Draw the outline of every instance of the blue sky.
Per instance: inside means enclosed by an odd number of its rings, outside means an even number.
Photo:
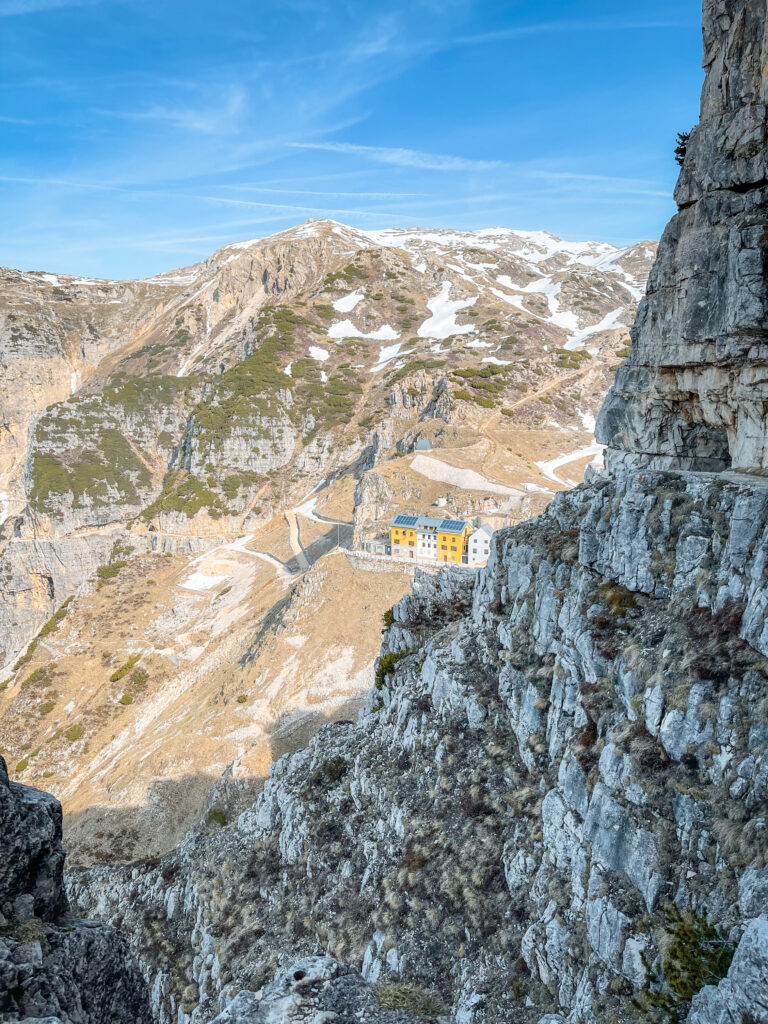
[[[227,242],[269,234],[311,217],[327,216],[360,227],[421,226],[543,228],[567,238],[597,238],[622,244],[659,234],[674,208],[670,197],[677,171],[672,154],[676,130],[695,124],[701,80],[700,4],[691,0],[409,0],[276,0],[0,0],[0,265],[113,278],[142,276],[194,262]]]

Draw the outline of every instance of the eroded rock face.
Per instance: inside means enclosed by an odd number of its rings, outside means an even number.
[[[659,962],[670,941],[669,904],[709,918],[734,946],[753,919],[768,919],[764,866],[764,809],[768,793],[765,655],[746,639],[752,629],[745,596],[768,555],[768,533],[740,544],[741,517],[724,514],[738,495],[759,505],[767,496],[760,480],[750,493],[738,484],[626,469],[554,500],[546,516],[500,534],[488,568],[474,580],[457,571],[418,580],[416,589],[395,607],[374,689],[358,723],[324,728],[303,751],[277,762],[258,802],[231,827],[190,841],[156,868],[78,873],[71,878],[71,898],[84,910],[122,922],[153,969],[158,1020],[211,1020],[234,991],[253,991],[274,957],[286,970],[292,959],[320,947],[376,984],[405,983],[439,993],[459,1022],[535,1022],[547,1012],[575,1022],[623,1019],[651,985],[648,966]],[[678,525],[682,514],[708,542],[692,565],[688,536]],[[642,576],[619,553],[629,545],[646,568]],[[194,1000],[181,1004],[190,970],[197,986]],[[615,516],[613,544],[605,546],[609,516]],[[618,508],[644,509],[621,521]]]
[[[413,1024],[422,1018],[402,1010],[394,1010],[380,1006],[374,989],[357,970],[342,965],[329,956],[311,956],[299,959],[276,975],[258,994],[244,990],[227,1000],[225,1007],[215,1019],[214,1024],[287,1024],[299,1020],[309,1024],[352,1024],[362,1019],[371,1024]]]
[[[655,466],[716,470],[725,468],[760,469],[768,467],[765,409],[768,398],[765,369],[768,362],[768,303],[766,299],[768,196],[766,166],[766,39],[764,6],[740,0],[708,0],[704,4],[704,64],[707,74],[702,94],[701,120],[692,132],[675,196],[680,209],[665,231],[633,331],[631,352],[604,406],[598,422],[597,438],[614,449],[649,456]]]
[[[122,937],[112,927],[96,922],[70,917],[62,880],[65,853],[61,841],[61,806],[53,796],[9,781],[5,763],[0,756],[0,1021],[46,1018],[70,1024],[148,1024],[150,1017],[145,982]]]

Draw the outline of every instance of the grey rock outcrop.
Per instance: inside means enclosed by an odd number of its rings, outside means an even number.
[[[370,1024],[411,1024],[423,1018],[404,1011],[381,1006],[375,988],[366,982],[358,971],[342,965],[327,955],[301,958],[276,974],[275,978],[256,994],[245,989],[237,993],[214,1020],[213,1024],[290,1024],[299,1020],[308,1024],[350,1024],[362,1020]]]
[[[5,763],[0,756],[0,1021],[12,1022],[31,1018],[56,1020],[64,1024],[149,1024],[149,1003],[144,980],[122,937],[113,928],[100,922],[70,917],[62,880],[65,853],[61,843],[61,808],[57,800],[48,794],[9,781]]]
[[[658,467],[721,470],[730,466],[747,470],[768,468],[768,448],[764,408],[768,395],[764,378],[768,355],[768,305],[766,301],[766,223],[768,219],[768,176],[766,172],[766,54],[767,44],[764,7],[737,0],[706,0],[704,7],[704,66],[707,73],[702,93],[700,121],[691,134],[675,196],[680,210],[665,230],[632,333],[631,353],[601,411],[596,437],[616,451],[637,453]]]

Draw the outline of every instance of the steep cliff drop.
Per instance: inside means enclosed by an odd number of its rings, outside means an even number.
[[[0,1021],[35,1020],[42,1019],[51,1024],[150,1024],[149,1001],[143,978],[125,943],[112,927],[93,920],[79,920],[69,915],[62,877],[65,853],[61,843],[61,806],[53,797],[30,787],[9,782],[5,761],[0,757]]]
[[[68,890],[76,906],[120,924],[144,965],[157,1022],[428,1020],[444,1015],[460,1024],[545,1024],[687,1020],[688,1024],[768,1022],[768,487],[758,471],[767,464],[762,379],[768,335],[766,276],[766,6],[744,0],[704,0],[705,80],[701,122],[692,136],[677,193],[680,211],[667,230],[635,330],[632,352],[602,413],[599,432],[610,448],[606,470],[572,492],[558,494],[544,516],[498,534],[490,563],[474,583],[456,572],[418,579],[414,591],[394,607],[369,699],[358,722],[328,725],[301,751],[276,763],[260,799],[233,824],[191,837],[158,864],[74,872]]]

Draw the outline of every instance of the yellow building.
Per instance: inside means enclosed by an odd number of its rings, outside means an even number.
[[[465,521],[444,519],[424,516],[398,515],[392,521],[390,529],[391,556],[447,562],[461,563],[464,559],[468,538],[472,530],[471,524]]]

